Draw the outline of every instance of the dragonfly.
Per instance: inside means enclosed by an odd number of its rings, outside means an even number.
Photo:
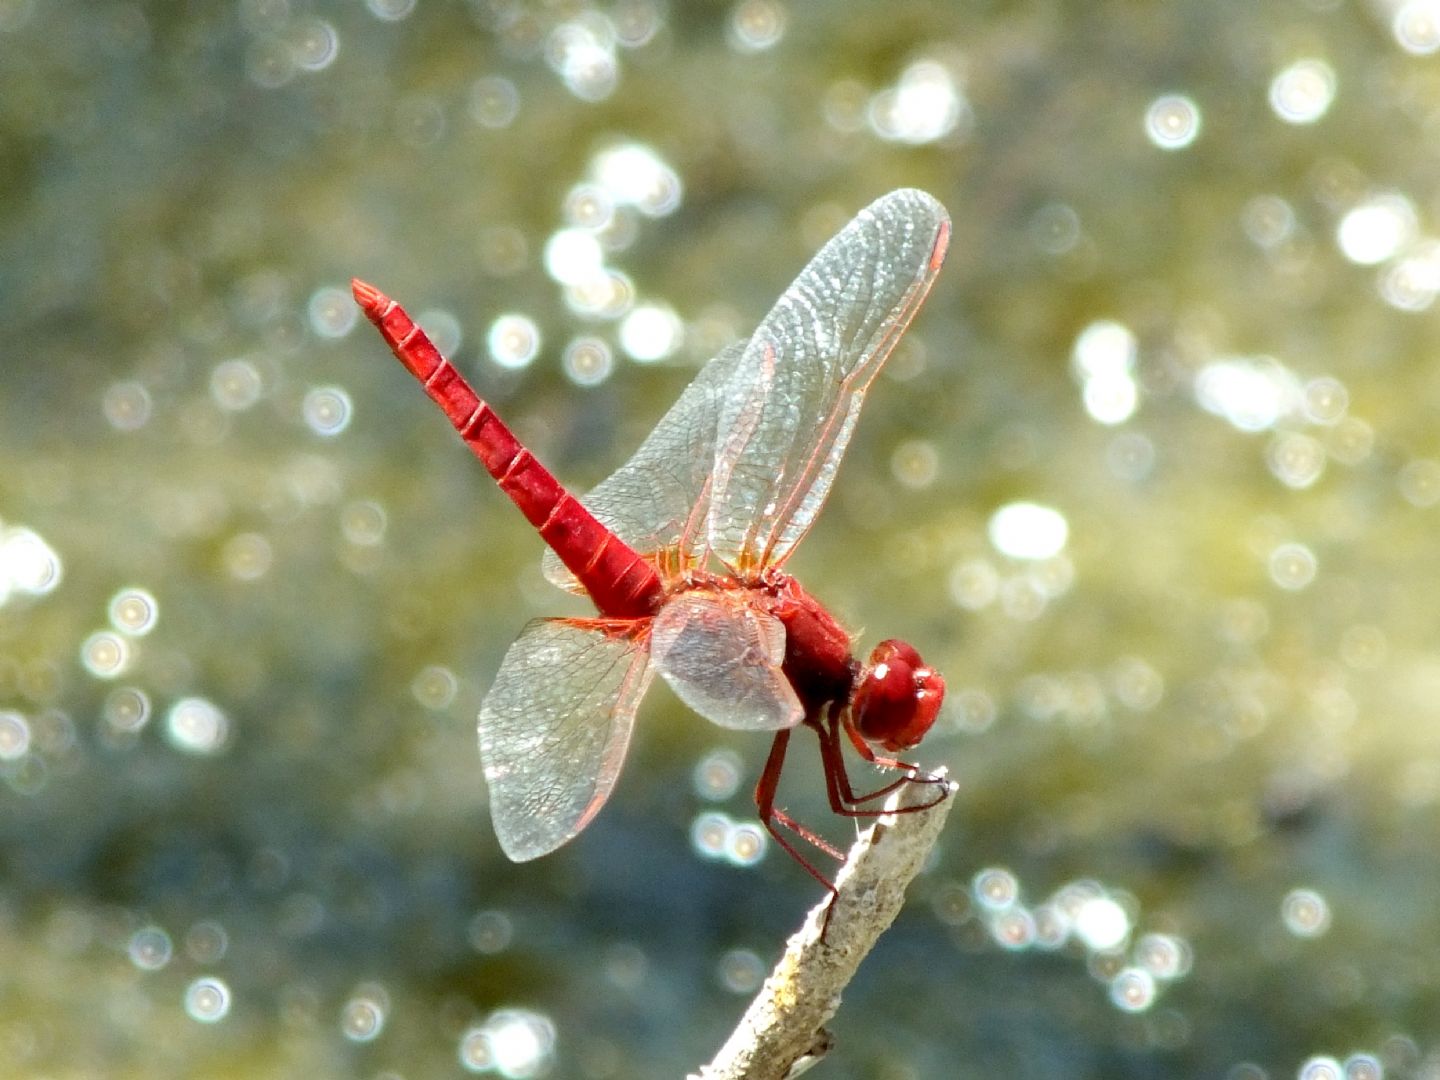
[[[920,810],[948,796],[949,784],[892,755],[915,747],[935,722],[944,697],[945,680],[905,641],[885,639],[860,662],[848,631],[783,567],[822,509],[871,384],[930,290],[946,253],[951,225],[943,205],[924,192],[902,188],[873,201],[820,249],[747,340],[733,343],[708,362],[626,464],[581,499],[572,494],[531,454],[396,302],[359,278],[352,281],[353,296],[370,321],[549,547],[543,569],[550,582],[591,599],[595,617],[543,618],[528,623],[505,654],[478,718],[479,744],[494,828],[502,851],[517,863],[543,856],[571,840],[593,820],[616,786],[641,700],[656,672],[692,710],[723,728],[774,734],[755,792],[760,822],[784,850],[835,896],[835,886],[791,843],[794,836],[841,861],[840,850],[775,803],[791,733],[803,725],[817,732],[829,805],[850,817],[878,816],[874,801],[907,783],[934,783],[937,796],[910,806]],[[848,742],[864,761],[899,774],[878,791],[856,793],[842,752]]]

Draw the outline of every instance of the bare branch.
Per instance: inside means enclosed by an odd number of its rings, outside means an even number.
[[[897,806],[921,805],[934,797],[935,787],[925,784],[905,784],[884,805],[888,812],[858,838],[835,881],[839,893],[823,943],[820,939],[826,902],[811,910],[804,925],[788,941],[786,951],[716,1058],[689,1080],[789,1080],[817,1062],[832,1045],[824,1026],[839,1008],[841,993],[881,934],[891,925],[903,904],[905,890],[922,866],[939,835],[954,799],[947,797],[932,808],[912,813],[893,814]]]

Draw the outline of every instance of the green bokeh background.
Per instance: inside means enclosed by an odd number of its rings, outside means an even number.
[[[1389,1076],[1432,1077],[1440,1067],[1440,652],[1434,503],[1440,495],[1436,315],[1387,303],[1380,286],[1398,263],[1356,266],[1335,241],[1346,213],[1381,192],[1409,200],[1417,251],[1440,209],[1440,59],[1400,48],[1389,2],[791,4],[771,48],[736,46],[743,6],[420,1],[406,18],[383,19],[357,0],[168,4],[0,0],[0,519],[40,534],[64,564],[58,589],[0,605],[0,706],[25,716],[31,751],[0,769],[0,1074],[24,1077],[460,1077],[462,1036],[498,1009],[526,1008],[554,1023],[553,1076],[677,1076],[711,1056],[746,1002],[721,977],[733,949],[768,967],[818,890],[777,852],[749,870],[701,859],[690,845],[694,765],[717,747],[740,754],[745,782],[719,809],[743,820],[767,740],[723,734],[654,689],[616,796],[584,837],[538,864],[507,864],[489,831],[472,721],[506,644],[529,617],[583,610],[540,579],[538,543],[365,325],[338,339],[317,332],[309,300],[358,274],[461,329],[455,359],[562,478],[583,489],[623,461],[727,329],[751,327],[823,239],[874,196],[906,184],[934,192],[955,219],[950,259],[925,310],[871,398],[826,513],[790,567],[870,645],[891,634],[911,640],[946,674],[956,706],[921,753],[961,781],[942,851],[844,1001],[827,1077],[1293,1077],[1315,1056],[1375,1055]],[[571,313],[540,255],[600,150],[630,140],[650,147],[682,178],[683,202],[611,256],[644,300],[670,304],[688,324],[687,344],[667,363],[618,365],[596,388],[564,377],[563,343],[616,327]],[[1131,960],[997,944],[969,889],[977,873],[1001,866],[1015,875],[1030,906],[1079,879],[1122,899],[1135,929],[1183,938],[1194,965],[1136,1015],[1112,1004],[1105,976]],[[1262,432],[1243,431],[1197,404],[1196,373],[1228,356],[1275,358],[1299,388],[1325,376],[1344,386],[1349,408],[1324,424],[1293,407]],[[919,146],[882,140],[864,121],[865,103],[926,58],[944,65],[967,104],[954,132]],[[1088,416],[1070,358],[1079,333],[1102,318],[1124,323],[1138,340],[1139,410],[1116,428]],[[647,44],[616,48],[619,83],[599,102],[571,93],[550,62],[558,28],[597,17],[656,29]],[[153,592],[160,618],[117,679],[88,673],[80,649],[126,586]],[[1063,560],[1036,569],[995,552],[985,523],[1016,499],[1059,509],[1071,529]],[[1330,65],[1337,94],[1317,123],[1285,124],[1267,100],[1272,78],[1306,57]],[[170,706],[193,695],[214,703],[230,723],[222,753],[187,755],[164,735]],[[525,371],[503,371],[486,357],[486,328],[507,310],[534,318],[545,345]],[[1165,93],[1193,100],[1202,128],[1188,148],[1163,150],[1146,137],[1145,111]],[[786,805],[839,838],[807,746],[788,775]],[[241,357],[261,376],[254,407],[227,412],[211,389],[216,366]],[[306,425],[302,401],[316,387],[343,388],[353,416],[333,438]],[[475,80],[499,76],[519,91],[514,120],[488,128],[473,116]],[[116,735],[103,703],[118,686],[144,689],[155,715],[139,734]],[[186,1016],[185,989],[202,976],[224,980],[232,1006],[214,1025]],[[1298,888],[1324,897],[1329,929],[1309,938],[1286,929],[1284,899]],[[389,1001],[378,1037],[351,1041],[341,1016],[368,985]],[[973,610],[958,603],[951,581],[979,561],[996,572],[1002,596]],[[129,958],[135,932],[150,925],[174,940],[170,963],[147,972]],[[1304,544],[1317,568],[1304,588],[1277,585],[1271,555]],[[1326,454],[1318,480],[1292,488],[1275,463],[1297,447]],[[104,407],[140,386],[152,404],[148,423],[122,431]],[[293,68],[321,38],[319,19],[339,45],[323,70]],[[1256,242],[1256,208],[1291,212],[1290,231]],[[264,574],[236,575],[254,536],[271,552]],[[375,505],[387,522],[379,544],[352,539]],[[434,693],[434,665],[458,680],[453,700]],[[499,920],[513,932],[502,948],[476,930]]]

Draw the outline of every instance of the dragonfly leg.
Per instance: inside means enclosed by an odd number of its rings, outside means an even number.
[[[832,807],[837,813],[846,814],[857,804],[871,801],[889,794],[907,782],[911,777],[903,775],[878,789],[863,795],[856,794],[849,776],[838,734],[839,722],[838,718],[839,706],[834,705],[827,716],[828,723],[820,732],[822,757],[830,790]],[[902,763],[897,766],[908,772],[909,768]]]
[[[898,808],[895,812],[915,812],[933,807],[949,795],[948,784],[942,779],[922,772],[917,765],[876,754],[855,729],[841,702],[830,706],[824,723],[816,725],[820,739],[822,759],[831,806],[838,815],[853,817],[877,817],[889,812],[882,809],[862,809],[860,805],[886,796],[908,783],[935,784],[941,788],[936,798],[916,805]],[[856,794],[848,774],[839,735],[842,727],[864,760],[881,768],[901,770],[903,774],[880,788],[864,794]]]
[[[782,826],[827,855],[839,861],[844,861],[844,853],[809,828],[775,806],[774,802],[791,731],[787,729],[776,733],[769,756],[755,790],[755,799],[761,822],[779,845],[809,872],[814,878],[833,892],[833,884],[804,858],[778,829]]]
[[[755,799],[762,823],[774,840],[813,878],[826,889],[829,895],[821,922],[820,941],[824,941],[838,896],[838,891],[834,883],[801,854],[779,829],[785,827],[826,854],[840,861],[844,860],[844,854],[821,837],[773,805],[791,731],[787,729],[777,732],[764,768],[755,790]]]

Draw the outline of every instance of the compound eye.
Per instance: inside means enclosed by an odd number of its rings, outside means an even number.
[[[893,639],[882,642],[875,648],[863,672],[855,693],[852,714],[856,727],[864,738],[892,751],[906,749],[917,744],[934,723],[944,696],[944,680],[936,671],[923,665],[917,651],[907,644]]]

